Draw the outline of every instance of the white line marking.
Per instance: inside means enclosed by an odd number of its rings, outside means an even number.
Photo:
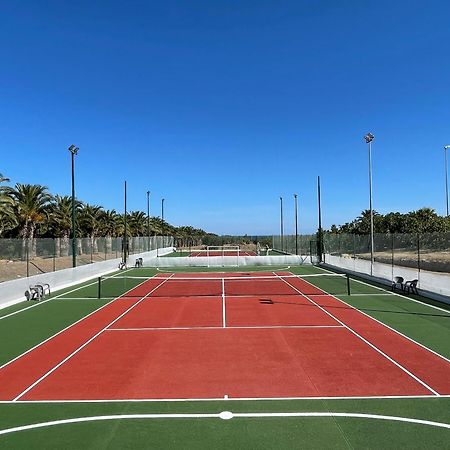
[[[274,266],[258,266],[258,270],[251,269],[256,266],[240,266],[238,271],[220,271],[216,270],[204,271],[186,272],[186,269],[191,269],[196,266],[188,266],[170,267],[166,267],[156,268],[156,270],[162,273],[189,273],[191,274],[196,273],[200,274],[221,273],[229,274],[230,273],[240,273],[244,272],[251,273],[255,273],[277,271],[286,271],[292,268],[289,266],[278,268],[274,268]],[[218,266],[214,269],[219,269],[220,267]],[[203,266],[197,266],[199,269]],[[251,270],[247,270],[248,267]],[[174,270],[179,269],[181,270]]]
[[[157,289],[172,277],[168,277],[166,278],[161,278],[162,282],[143,297],[138,301],[128,308],[121,314],[115,319],[103,328],[97,333],[71,353],[59,363],[50,370],[48,371],[42,376],[13,399],[13,401],[17,401],[24,395],[32,389],[38,384],[71,358],[85,347],[103,332],[110,326],[115,323],[138,305],[148,297],[152,294],[151,293]]]
[[[0,316],[0,321],[6,318],[35,307],[46,303],[52,300],[59,299],[57,298],[65,299],[67,298],[63,296],[77,291],[84,288],[94,285],[98,283],[98,281],[96,281],[89,283],[86,281],[82,283],[87,283],[89,284],[84,284],[78,287],[66,292],[57,295],[46,300],[40,301],[33,305],[13,312],[3,316]],[[118,276],[132,269],[128,269],[117,273],[111,276],[112,277]],[[93,300],[94,297],[86,299]],[[81,298],[73,298],[78,300]]]
[[[223,317],[222,324],[223,328],[226,328],[226,314],[225,295],[225,278],[222,278],[222,319]]]
[[[61,297],[60,300],[72,300],[70,301],[77,300],[99,300],[98,298],[90,297]],[[103,297],[102,295],[101,300],[112,300],[118,298],[116,297]]]
[[[94,403],[141,402],[188,402],[223,401],[223,398],[217,397],[212,397],[208,398],[169,398],[171,399],[161,398],[126,399],[92,399],[86,400],[80,399],[76,400],[70,399],[48,400],[20,400],[18,403],[10,400],[0,400],[0,404],[15,404],[19,403],[30,404],[75,403]],[[227,398],[231,401],[285,401],[308,400],[357,400],[392,399],[435,399],[436,397],[431,394],[425,394],[423,395],[396,395],[374,396],[349,396],[345,397],[341,396],[316,397],[239,397]],[[450,398],[450,394],[440,395],[440,398]]]
[[[294,286],[280,276],[279,278],[294,289],[324,312],[346,328],[353,334],[360,339],[395,365],[431,392],[437,396],[441,395],[430,386],[415,375],[380,349],[366,339],[335,316],[299,290]],[[342,301],[337,299],[335,300]],[[330,297],[334,298],[333,296]]]
[[[358,283],[372,287],[372,288],[386,292],[386,295],[392,295],[397,296],[409,301],[417,303],[421,305],[442,311],[450,315],[450,311],[440,307],[426,303],[420,301],[408,296],[400,294],[396,292],[389,291],[382,287],[376,286],[364,281],[351,278],[352,281]],[[319,268],[322,270],[332,274],[336,274],[336,272],[323,268]],[[372,294],[365,294],[368,295],[374,295]]]
[[[0,366],[0,370],[12,363],[16,361],[30,352],[39,347],[70,328],[104,308],[110,304],[115,300],[122,297],[117,297],[105,304],[73,323],[49,337],[43,341],[39,343],[7,362]],[[124,295],[136,287],[140,286],[138,285],[128,290]],[[56,299],[55,297],[50,300]],[[142,284],[146,281],[143,282]],[[95,284],[97,283],[92,283]]]
[[[450,359],[442,355],[410,337],[370,315],[348,303],[336,296],[328,293],[321,288],[318,288],[326,294],[332,297],[341,302],[350,308],[357,311],[376,322],[417,345],[439,357],[450,363]],[[420,304],[423,306],[429,306],[443,311],[448,313],[448,311],[442,309],[434,306],[425,304],[418,301],[402,295],[395,293],[391,293],[405,299],[411,300]],[[371,286],[370,284],[361,282],[357,280],[352,279],[352,281],[365,284]],[[317,287],[313,285],[306,280],[302,278],[301,279],[312,286]],[[366,295],[372,295],[371,293]],[[390,295],[389,293],[386,295]]]
[[[0,430],[0,435],[4,435],[23,431],[67,424],[119,420],[167,419],[223,419],[223,412],[220,413],[198,414],[187,413],[177,414],[124,414],[82,417],[43,422]],[[288,417],[307,418],[315,417],[328,418],[334,418],[338,417],[363,419],[382,420],[416,424],[442,428],[450,429],[450,424],[439,422],[404,417],[370,414],[352,413],[330,412],[291,412],[285,413],[281,412],[271,413],[235,413],[227,412],[227,418],[284,418]]]
[[[109,328],[105,331],[158,331],[183,330],[192,331],[199,330],[223,330],[224,326],[200,326],[198,327],[153,327],[131,328]],[[229,326],[229,325],[225,327],[228,329],[290,329],[331,328],[338,328],[345,329],[345,327],[341,325],[282,325],[253,326]]]

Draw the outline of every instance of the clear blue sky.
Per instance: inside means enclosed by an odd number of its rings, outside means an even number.
[[[175,225],[193,225],[215,233],[270,234],[279,231],[279,195],[285,198],[285,233],[293,232],[293,193],[299,193],[300,232],[312,232],[316,226],[316,176],[322,176],[324,226],[348,222],[368,207],[367,149],[362,136],[370,130],[374,135],[374,208],[380,212],[407,211],[426,206],[445,212],[444,144],[450,144],[450,2],[445,1],[335,1],[95,1],[2,1],[0,20],[0,172],[15,182],[44,184],[54,193],[70,195],[70,157],[66,147],[73,143],[81,148],[76,160],[77,196],[83,201],[121,210],[123,181],[129,181],[129,208],[146,210],[146,191],[151,190],[151,213],[159,216],[161,196],[165,198],[165,218]]]

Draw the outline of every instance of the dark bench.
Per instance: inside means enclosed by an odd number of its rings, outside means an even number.
[[[405,289],[404,282],[404,278],[399,276],[395,277],[394,276],[394,280],[392,282],[391,290],[394,292],[397,286],[401,289],[402,293]]]
[[[143,258],[137,258],[135,261],[135,267],[143,267]]]
[[[407,294],[412,293],[418,295],[417,284],[419,280],[417,279],[413,279],[415,280],[407,281],[406,282],[404,286],[404,289]]]

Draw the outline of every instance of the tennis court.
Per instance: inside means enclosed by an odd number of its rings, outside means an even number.
[[[106,448],[121,448],[124,437],[140,429],[144,440],[159,445],[197,448],[212,445],[225,448],[230,439],[239,445],[251,438],[261,448],[294,448],[301,444],[312,447],[349,448],[363,444],[371,449],[385,444],[386,436],[376,432],[386,426],[395,432],[394,442],[421,446],[425,442],[448,442],[450,383],[449,311],[386,291],[378,287],[344,277],[313,266],[270,270],[175,272],[140,268],[95,280],[62,292],[47,301],[31,305],[24,303],[1,311],[0,336],[4,338],[13,332],[17,338],[2,350],[0,373],[0,410],[9,416],[0,430],[0,442],[17,447],[25,435],[48,441],[48,448],[54,448],[74,430],[106,439],[119,427],[123,432]],[[193,431],[206,439],[201,443],[192,439]],[[289,436],[274,437],[281,430],[289,430]],[[80,444],[73,435],[70,440],[74,449]]]

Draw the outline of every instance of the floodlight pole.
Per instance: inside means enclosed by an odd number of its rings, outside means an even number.
[[[317,185],[318,207],[318,235],[317,244],[318,262],[321,263],[323,262],[324,254],[323,250],[324,248],[323,241],[322,222],[321,199],[321,191],[320,176],[318,176],[317,179]]]
[[[283,216],[283,199],[280,195],[280,224],[281,242],[281,249],[284,253],[284,235]]]
[[[371,144],[374,138],[374,134],[369,133],[364,136],[365,141],[368,145],[369,155],[369,191],[370,213],[370,242],[371,264],[371,276],[373,275],[374,255],[374,234],[373,211],[372,186],[372,157]]]
[[[449,202],[448,183],[448,159],[447,161],[448,155],[448,150],[450,147],[450,145],[446,145],[445,147],[444,145],[445,166],[445,177],[446,197],[446,216],[449,217]]]
[[[297,198],[298,198],[297,194],[294,194],[294,198],[295,214],[295,245],[296,255],[298,255],[298,203]]]
[[[147,227],[148,245],[148,250],[150,250],[150,191],[147,191]]]
[[[127,181],[124,181],[124,228],[123,249],[123,263],[126,264],[127,260]]]
[[[68,149],[70,151],[71,155],[72,182],[72,264],[75,269],[77,264],[76,259],[76,217],[75,194],[75,178],[74,159],[75,155],[77,155],[79,148],[72,144]]]
[[[165,199],[163,197],[161,200],[161,216],[163,223],[164,221],[164,203]]]

